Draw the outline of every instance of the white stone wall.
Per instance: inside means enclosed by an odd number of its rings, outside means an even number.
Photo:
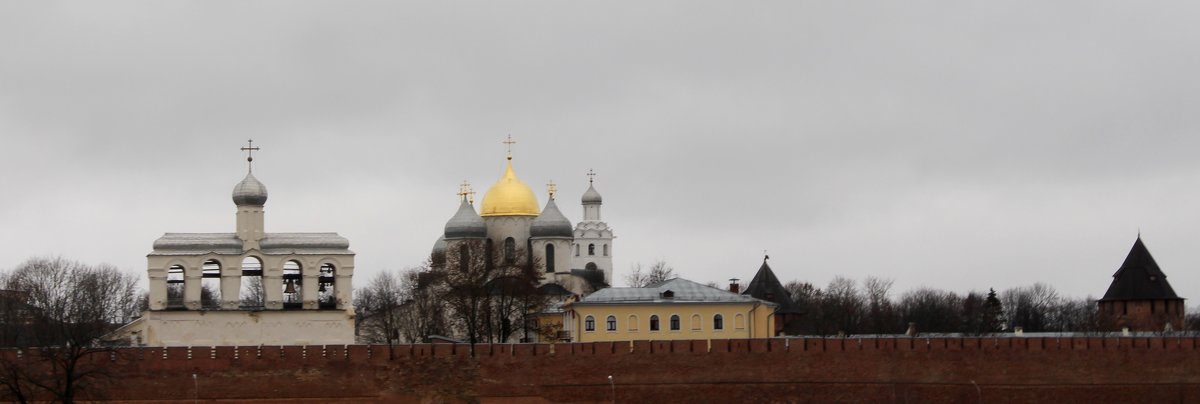
[[[139,323],[123,330],[122,338],[140,342],[146,346],[238,346],[261,345],[329,345],[354,343],[354,317],[352,313],[339,310],[242,311],[238,310],[212,310],[208,311],[149,311],[145,313]]]

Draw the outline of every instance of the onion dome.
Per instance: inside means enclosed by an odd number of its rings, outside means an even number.
[[[600,194],[594,189],[594,186],[589,183],[589,187],[583,195],[581,199],[583,204],[598,204],[602,203],[602,198]]]
[[[238,206],[263,206],[267,200],[267,188],[253,176],[252,173],[247,173],[247,176],[239,183],[235,187],[232,194],[233,202]]]
[[[468,202],[466,197],[464,196],[458,210],[454,216],[446,223],[444,233],[444,239],[473,238],[483,238],[487,236],[487,232],[486,225],[482,218],[476,213],[473,206]]]
[[[516,177],[510,160],[507,165],[506,171],[501,179],[490,188],[485,194],[480,215],[485,217],[494,216],[538,216],[539,212],[537,200],[531,188]]]
[[[444,236],[439,236],[433,247],[432,252],[434,254],[444,254],[447,250],[448,244]]]
[[[538,217],[533,220],[531,226],[530,231],[531,237],[555,237],[572,238],[574,235],[574,231],[570,221],[560,212],[555,203],[553,198],[549,198],[545,208]]]

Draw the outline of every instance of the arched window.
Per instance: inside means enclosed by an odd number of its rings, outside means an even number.
[[[611,315],[609,315],[606,320],[606,330],[609,331],[616,331],[617,329],[617,321],[615,316]]]
[[[265,291],[263,287],[262,277],[263,271],[262,263],[257,257],[244,257],[242,264],[241,288],[239,296],[240,306],[245,309],[262,309],[265,301]]]
[[[302,275],[301,266],[297,261],[289,260],[283,266],[282,288],[283,304],[285,309],[298,309],[302,308]]]
[[[185,282],[184,267],[180,265],[173,265],[167,270],[166,289],[166,308],[180,308],[184,307],[183,302],[185,286]]]
[[[219,262],[213,258],[204,262],[202,268],[201,293],[201,307],[204,309],[220,309],[221,267]]]
[[[555,252],[554,245],[548,243],[545,247],[545,265],[546,269],[545,272],[550,273],[555,272]]]
[[[466,244],[460,244],[459,247],[458,258],[459,270],[462,272],[467,272],[469,269],[469,264],[470,258],[469,249]]]
[[[336,309],[338,304],[335,291],[335,280],[336,270],[333,264],[325,263],[320,266],[318,276],[318,307],[322,309]]]
[[[590,262],[585,265],[585,269],[588,270],[596,270],[598,269],[597,265],[593,262]]]
[[[635,333],[638,329],[638,317],[635,315],[630,315],[628,319],[628,325],[629,331],[635,331]]]
[[[609,256],[609,246],[608,244],[604,244],[603,247],[603,255],[605,256]]]
[[[716,330],[723,330],[723,316],[720,314],[716,314],[713,319],[713,329]]]
[[[702,330],[701,329],[701,316],[697,314],[693,314],[691,318],[691,330],[696,331]]]
[[[744,316],[741,314],[736,314],[735,317],[735,328],[740,330],[745,328],[745,323]]]
[[[594,331],[595,329],[595,321],[594,317],[589,315],[585,318],[584,327],[585,331]]]
[[[672,315],[670,318],[670,330],[675,331],[680,330],[680,319],[678,315]]]
[[[659,331],[660,327],[659,322],[659,318],[657,315],[653,315],[650,317],[649,324],[649,330],[652,331]]]
[[[516,251],[515,240],[510,237],[505,239],[504,244],[504,256],[505,262],[510,264],[516,261]]]
[[[588,249],[588,255],[590,256],[594,256],[595,254],[595,244],[589,244]]]
[[[574,256],[580,256],[580,246],[577,244],[575,244],[574,247]]]

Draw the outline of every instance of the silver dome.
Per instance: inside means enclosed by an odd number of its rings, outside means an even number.
[[[267,188],[253,176],[252,173],[248,173],[246,177],[239,183],[235,187],[232,194],[232,198],[235,204],[239,206],[247,205],[256,206],[263,206],[267,200]]]
[[[477,213],[472,205],[464,197],[457,212],[445,225],[444,235],[444,239],[472,238],[483,238],[487,236],[487,230],[486,225],[482,217]]]
[[[559,210],[554,202],[554,199],[549,199],[545,207],[540,215],[532,221],[530,232],[531,237],[556,237],[573,238],[574,232],[571,223]]]
[[[582,197],[582,203],[586,204],[593,203],[598,204],[602,203],[602,199],[601,195],[597,192],[591,184],[589,184],[589,187]]]
[[[433,247],[432,252],[434,254],[444,254],[447,250],[448,244],[444,236],[439,236]]]

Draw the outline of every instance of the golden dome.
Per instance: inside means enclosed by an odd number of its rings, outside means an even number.
[[[536,196],[530,187],[517,178],[509,160],[506,171],[502,178],[487,191],[484,196],[480,216],[538,216],[540,211]]]

